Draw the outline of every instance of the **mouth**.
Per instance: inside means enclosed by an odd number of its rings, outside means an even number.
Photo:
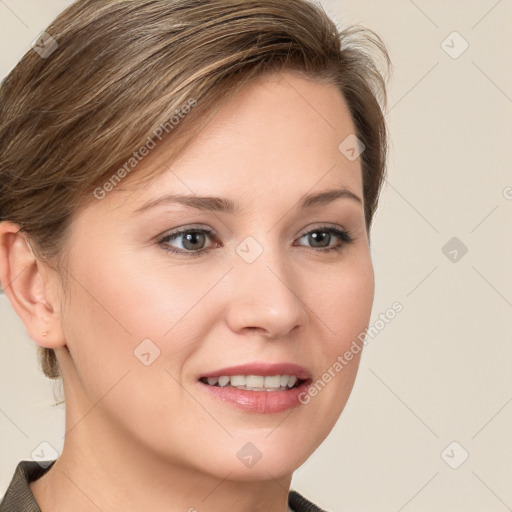
[[[226,404],[253,413],[277,413],[296,407],[301,404],[300,397],[312,382],[311,373],[303,367],[290,363],[276,364],[254,363],[250,364],[231,367],[201,375],[198,379],[200,386],[209,396]]]

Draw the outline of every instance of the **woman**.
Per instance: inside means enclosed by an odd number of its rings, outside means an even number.
[[[307,1],[159,0],[79,0],[61,14],[1,85],[0,280],[8,298],[40,351],[42,368],[49,378],[62,379],[66,406],[66,433],[62,453],[54,460],[42,451],[38,460],[20,461],[0,510],[249,511],[321,510],[290,487],[292,475],[330,433],[346,403],[355,379],[362,346],[361,332],[369,325],[375,282],[369,248],[369,233],[385,171],[386,131],[382,108],[385,98],[384,80],[371,52],[389,61],[378,36],[358,26],[339,31],[321,8]]]

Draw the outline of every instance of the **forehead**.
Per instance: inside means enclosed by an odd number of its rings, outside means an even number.
[[[335,85],[322,83],[287,71],[262,75],[245,84],[239,92],[222,105],[204,129],[198,133],[179,157],[172,161],[166,161],[166,152],[172,143],[172,138],[164,139],[139,165],[136,172],[142,175],[158,165],[163,167],[149,183],[134,188],[127,203],[139,203],[164,192],[197,195],[217,195],[236,198],[242,197],[256,202],[269,199],[269,194],[278,197],[301,195],[313,189],[331,188],[342,185],[361,195],[362,187],[360,159],[349,160],[338,147],[348,137],[353,135],[355,130],[349,109],[341,93]]]

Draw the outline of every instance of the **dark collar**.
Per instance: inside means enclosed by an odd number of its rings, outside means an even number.
[[[292,489],[289,493],[289,505],[293,510],[295,512],[326,512],[322,509],[321,509],[297,492]]]
[[[49,461],[41,462],[45,467],[41,466],[38,462],[25,460],[19,462],[16,468],[12,479],[0,505],[0,512],[41,512],[39,507],[29,486],[29,484],[39,478],[51,468],[55,461]]]

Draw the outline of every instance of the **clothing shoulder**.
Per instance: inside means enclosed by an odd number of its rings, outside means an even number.
[[[30,482],[37,480],[40,477],[53,465],[54,461],[43,461],[40,463],[33,461],[24,460],[19,462],[15,470],[11,481],[0,503],[0,512],[41,512],[39,507],[29,486]]]
[[[307,499],[296,491],[291,490],[289,494],[289,505],[294,512],[326,512]]]

